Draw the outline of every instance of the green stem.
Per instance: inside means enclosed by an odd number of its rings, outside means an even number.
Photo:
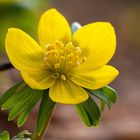
[[[42,131],[40,135],[39,136],[36,129],[32,136],[31,140],[44,140],[45,135],[49,125],[52,117],[53,116],[53,112],[52,115],[49,119],[50,120],[47,120]]]

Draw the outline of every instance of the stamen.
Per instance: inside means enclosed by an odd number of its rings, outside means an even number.
[[[73,64],[70,60],[70,62],[68,62],[68,66],[71,67],[73,66]]]
[[[85,57],[83,57],[82,60],[82,62],[86,62],[87,58]]]
[[[72,69],[75,68],[81,64],[86,61],[86,57],[82,57],[81,54],[81,48],[77,46],[75,47],[72,42],[67,42],[69,43],[65,44],[61,41],[55,41],[54,43],[48,44],[46,46],[46,51],[44,55],[44,62],[43,67],[45,67],[45,69],[49,69],[53,73],[52,77],[56,78],[60,78],[65,81],[68,77],[67,74],[71,72]],[[62,74],[63,72],[64,74],[65,72],[66,76]]]
[[[67,45],[72,46],[73,46],[72,42],[68,42]]]
[[[51,48],[51,44],[48,44],[44,47],[48,50],[52,49]]]
[[[62,49],[64,46],[64,44],[60,41],[55,41],[55,45],[60,48]]]
[[[61,79],[65,81],[66,79],[65,75],[61,75]]]
[[[77,60],[76,65],[79,66],[80,64],[79,60],[78,62]]]
[[[73,48],[74,47],[72,43],[73,42],[68,42],[66,45],[66,47],[72,47]]]
[[[53,55],[57,55],[58,57],[59,53],[57,49],[55,49],[51,51],[52,56]]]
[[[74,48],[73,44],[71,43],[73,42],[68,42],[65,47],[66,52],[71,53],[69,52],[73,52]]]
[[[59,79],[60,74],[59,73],[56,73],[52,74],[52,77],[57,79],[58,77]]]
[[[56,63],[57,61],[59,57],[60,56],[54,55],[54,59]]]
[[[76,47],[75,49],[75,53],[76,55],[80,55],[81,54],[81,50],[80,47]]]
[[[48,59],[48,57],[44,57],[44,61],[45,63]]]
[[[65,59],[65,57],[64,56],[60,56],[59,61],[61,64]]]
[[[55,69],[58,69],[60,67],[60,63],[56,63],[58,64],[55,64]]]
[[[51,51],[48,51],[44,54],[47,56],[51,54]]]
[[[73,54],[69,54],[68,56],[67,54],[67,60],[72,60],[73,56]]]

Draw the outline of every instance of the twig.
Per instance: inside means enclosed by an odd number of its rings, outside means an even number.
[[[12,64],[10,63],[4,63],[6,64],[1,64],[0,67],[0,71],[8,70],[9,69],[14,68]]]

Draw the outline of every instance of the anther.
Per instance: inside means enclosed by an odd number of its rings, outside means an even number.
[[[65,81],[66,79],[65,75],[61,75],[61,79]]]
[[[60,63],[56,63],[55,65],[55,69],[58,69],[60,67]]]
[[[75,47],[75,52],[78,56],[79,55],[81,54],[81,50],[80,47]]]
[[[51,48],[51,45],[49,44],[48,44],[44,47],[48,50],[52,49]]]
[[[72,50],[70,51],[74,50],[74,46],[73,46],[72,42],[68,42],[66,45],[66,48]]]
[[[72,42],[68,42],[68,44],[66,45],[73,46]]]
[[[48,51],[44,54],[47,56],[49,56],[52,52],[52,50]]]
[[[44,61],[45,63],[48,59],[48,57],[44,57]]]
[[[78,62],[77,60],[76,65],[79,66],[80,64],[79,60]]]
[[[83,57],[82,60],[82,62],[86,62],[87,58],[85,57]]]
[[[64,46],[64,44],[60,41],[55,41],[55,45],[60,48],[63,48]]]
[[[68,55],[67,58],[69,60],[70,60],[74,57],[72,53]]]
[[[57,55],[58,57],[59,53],[55,48],[54,50],[52,50],[51,54],[53,55]]]
[[[52,77],[57,79],[58,77],[59,79],[60,74],[59,73],[56,73],[52,74]]]
[[[68,62],[68,66],[71,67],[73,66],[73,64],[70,60],[70,62]]]
[[[64,56],[60,56],[59,61],[61,64],[65,59],[65,57]]]

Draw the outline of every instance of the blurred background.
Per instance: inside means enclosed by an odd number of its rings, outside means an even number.
[[[73,106],[67,105],[58,105],[48,131],[46,135],[46,139],[51,140],[140,140],[140,1],[138,0],[60,0],[13,0],[0,0],[0,64],[8,61],[4,48],[4,41],[6,32],[9,27],[17,27],[25,31],[29,34],[35,38],[37,37],[37,26],[38,20],[42,12],[49,8],[54,7],[60,11],[68,20],[70,24],[75,21],[77,21],[83,25],[93,22],[100,21],[107,21],[111,22],[114,26],[116,30],[117,38],[117,50],[115,55],[110,63],[114,66],[121,72],[118,78],[110,85],[117,90],[119,95],[117,103],[112,107],[111,111],[105,110],[102,115],[100,124],[98,128],[87,128],[81,123],[79,118]],[[0,132],[7,130],[11,133],[11,136],[15,135],[18,132],[25,129],[32,131],[34,130],[37,114],[38,105],[31,114],[26,123],[23,127],[17,129],[16,122],[7,122],[7,116],[8,112],[0,112]],[[6,71],[0,73],[0,96],[12,85],[21,80],[21,78],[18,72],[14,69]]]

